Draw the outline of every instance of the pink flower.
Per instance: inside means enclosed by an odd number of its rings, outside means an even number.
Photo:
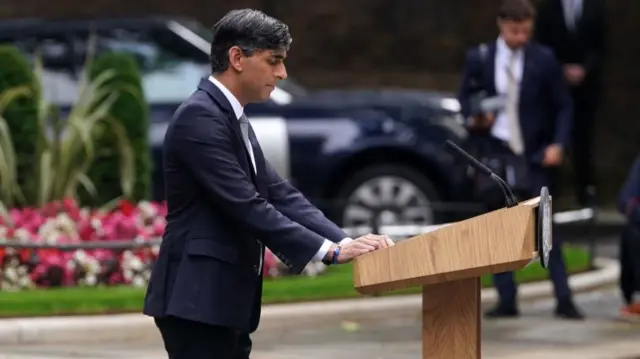
[[[135,206],[130,202],[125,200],[121,200],[123,201],[120,201],[120,211],[127,217],[132,215],[135,209]]]
[[[80,239],[84,241],[88,241],[94,239],[94,236],[96,232],[95,230],[89,221],[85,219],[78,223],[78,234]]]
[[[58,201],[52,201],[39,208],[26,207],[10,209],[10,218],[15,225],[12,229],[8,224],[0,221],[0,238],[5,238],[31,241],[35,243],[54,243],[58,244],[94,241],[125,240],[147,241],[162,237],[166,228],[166,219],[167,209],[166,202],[141,202],[136,204],[128,201],[121,201],[117,208],[107,212],[88,208],[80,208],[74,198],[65,198]],[[122,252],[102,249],[82,251],[62,251],[54,249],[18,250],[9,250],[0,248],[0,270],[4,270],[6,264],[11,267],[10,274],[17,278],[20,270],[23,276],[10,284],[11,288],[32,286],[31,281],[37,286],[76,285],[96,285],[102,283],[109,285],[128,283],[132,285],[143,286],[149,278],[151,268],[158,255],[158,246]],[[264,276],[274,276],[279,274],[280,261],[268,250],[265,256]]]
[[[263,276],[269,277],[278,275],[277,274],[277,270],[278,262],[277,258],[270,250],[266,250],[265,253],[263,264]],[[273,271],[275,270],[276,272]]]

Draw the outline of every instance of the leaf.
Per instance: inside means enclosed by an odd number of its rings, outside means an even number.
[[[13,146],[13,142],[9,128],[5,118],[0,115],[0,195],[0,199],[10,205],[13,205],[13,194],[20,193],[18,189],[17,172],[17,164],[15,151]]]
[[[135,162],[135,155],[125,128],[120,121],[112,117],[106,118],[106,120],[114,134],[116,138],[118,146],[117,151],[120,156],[120,180],[123,193],[125,197],[129,197],[132,195],[136,179]]]
[[[123,196],[117,196],[117,197],[111,200],[104,204],[100,207],[98,209],[99,212],[110,212],[117,208],[123,198]]]
[[[96,197],[98,194],[96,187],[87,175],[83,173],[78,173],[76,177],[78,181],[83,187],[92,197]]]
[[[47,203],[52,197],[53,180],[52,169],[52,160],[53,156],[50,149],[46,149],[40,154],[39,179],[39,189],[38,204],[43,205]]]
[[[18,87],[11,88],[4,91],[0,96],[0,115],[2,115],[6,109],[12,102],[21,97],[25,97],[31,95],[32,93],[31,89],[27,86],[16,86]]]
[[[343,321],[341,324],[341,328],[343,331],[350,332],[356,332],[360,330],[360,324],[350,321]]]
[[[10,227],[14,227],[15,225],[11,217],[7,208],[3,202],[1,200],[0,202],[0,217],[2,217],[5,223],[7,223]]]

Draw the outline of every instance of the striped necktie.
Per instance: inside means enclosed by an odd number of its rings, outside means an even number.
[[[515,64],[516,56],[514,52],[512,52],[509,61],[509,65],[506,71],[508,80],[506,114],[509,125],[509,146],[514,153],[518,155],[522,154],[524,152],[524,148],[520,126],[519,117],[519,85],[515,75]]]
[[[256,167],[255,159],[253,150],[249,136],[249,128],[250,124],[247,118],[244,113],[243,113],[239,119],[241,129],[243,138],[246,148],[249,153],[253,166],[254,172],[257,172]]]

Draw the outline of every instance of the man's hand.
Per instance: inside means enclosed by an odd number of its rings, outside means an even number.
[[[487,129],[492,127],[495,121],[495,115],[491,113],[482,114],[472,117],[470,121],[469,127],[476,130],[482,130]]]
[[[369,235],[362,236],[346,244],[342,245],[338,256],[337,263],[342,264],[349,262],[354,258],[367,253],[383,248],[384,248],[396,245],[388,236],[384,235],[367,234]],[[325,258],[328,262],[333,260],[333,256],[337,245],[332,245]]]
[[[376,249],[385,248],[390,247],[395,245],[395,244],[388,235],[378,235],[369,233],[369,234],[359,237],[354,241],[360,241],[366,243],[374,244]]]
[[[558,166],[562,163],[563,159],[563,152],[562,147],[556,144],[553,144],[548,146],[545,150],[544,157],[542,163],[543,166],[547,167],[551,167]]]
[[[584,79],[586,72],[583,66],[576,64],[568,64],[564,66],[564,70],[565,76],[568,82],[572,85],[577,85],[581,83]]]

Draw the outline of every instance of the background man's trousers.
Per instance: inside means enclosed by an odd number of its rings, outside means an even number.
[[[562,242],[555,234],[554,229],[553,244],[553,248],[550,254],[548,271],[549,269],[550,278],[553,283],[555,294],[558,301],[570,300],[572,296],[568,283],[568,277],[562,253]],[[556,186],[554,186],[555,178],[555,171],[546,169],[534,168],[530,176],[532,183],[532,192],[518,195],[520,201],[539,196],[541,188],[544,186],[548,187],[553,198]],[[513,272],[506,272],[494,275],[494,284],[498,292],[500,298],[500,302],[507,305],[515,305],[517,298],[517,286],[514,279]]]
[[[595,176],[593,162],[593,138],[598,97],[590,87],[580,87],[571,89],[571,93],[574,105],[574,122],[571,146],[571,157],[573,165],[574,175],[574,184],[577,198],[579,205],[584,206],[594,205],[593,201],[595,193],[590,193],[590,187],[595,186]]]

